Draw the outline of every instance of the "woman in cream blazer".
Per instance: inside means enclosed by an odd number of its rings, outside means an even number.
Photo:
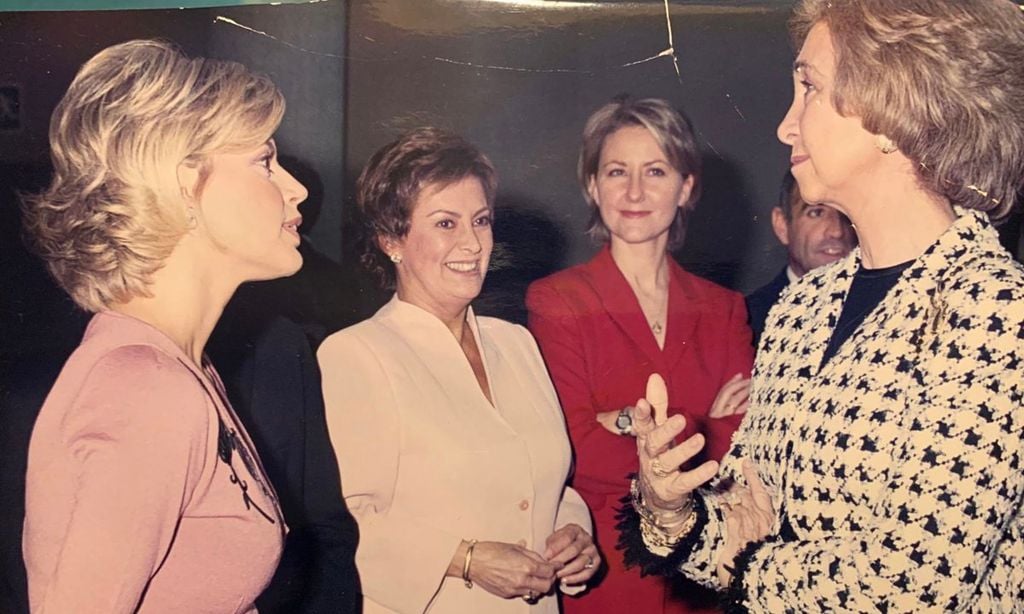
[[[495,175],[486,158],[461,138],[422,128],[385,147],[371,160],[359,181],[359,204],[377,238],[369,248],[395,266],[397,295],[370,319],[329,337],[319,349],[328,426],[345,484],[346,501],[360,525],[357,559],[365,598],[364,612],[559,612],[556,591],[578,592],[600,562],[592,540],[589,513],[579,494],[565,486],[571,468],[571,451],[558,401],[533,338],[524,328],[494,318],[476,317],[468,304],[480,291],[492,245],[490,224]],[[417,187],[403,205],[393,194],[395,176]],[[385,191],[374,189],[391,180]]]

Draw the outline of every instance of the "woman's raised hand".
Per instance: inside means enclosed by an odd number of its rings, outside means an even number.
[[[685,429],[686,421],[682,415],[675,415],[666,419],[660,424],[656,424],[651,405],[644,398],[637,402],[633,415],[633,427],[637,437],[637,447],[639,466],[639,485],[646,505],[656,512],[671,512],[684,506],[689,499],[690,493],[713,477],[718,469],[717,461],[709,461],[690,471],[681,471],[680,466],[698,454],[705,444],[704,436],[698,433],[672,448],[672,441]]]

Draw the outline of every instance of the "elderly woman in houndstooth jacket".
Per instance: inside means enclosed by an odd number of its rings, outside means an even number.
[[[683,427],[676,417],[655,426],[642,402],[637,422],[640,472],[623,518],[623,539],[632,559],[664,573],[681,572],[706,584],[727,588],[727,603],[737,611],[1019,611],[1024,595],[1024,517],[1021,512],[1024,400],[1024,272],[1000,246],[990,223],[1004,217],[1015,203],[1024,172],[1024,11],[1007,0],[801,0],[792,23],[794,39],[803,46],[794,65],[795,99],[777,134],[791,149],[792,170],[805,197],[845,212],[856,227],[861,247],[842,261],[809,274],[791,288],[771,312],[756,361],[749,413],[721,467],[711,462],[689,472],[677,468],[702,445],[697,436],[672,448],[668,444]]]

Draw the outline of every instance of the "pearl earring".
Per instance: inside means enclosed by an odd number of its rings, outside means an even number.
[[[876,138],[876,145],[883,154],[890,154],[898,150],[898,148],[894,142],[889,138],[883,135],[878,135]]]
[[[396,265],[401,263],[402,261],[402,256],[398,253],[393,253],[389,255],[390,260]]]

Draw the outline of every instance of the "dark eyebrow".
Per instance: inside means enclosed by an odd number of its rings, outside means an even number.
[[[460,214],[454,211],[443,209],[439,209],[432,211],[425,216],[429,217],[439,214],[443,214],[458,218],[462,216]]]
[[[670,164],[667,160],[663,158],[657,158],[642,163],[642,166],[649,166],[655,164]],[[601,165],[600,169],[609,165],[614,164],[625,166],[627,163],[617,160],[609,160]]]
[[[426,217],[430,217],[439,214],[444,214],[452,217],[461,219],[462,215],[455,211],[443,209],[438,209],[426,214]],[[491,207],[486,205],[479,210],[473,213],[470,217],[476,217],[484,212],[491,212]]]

